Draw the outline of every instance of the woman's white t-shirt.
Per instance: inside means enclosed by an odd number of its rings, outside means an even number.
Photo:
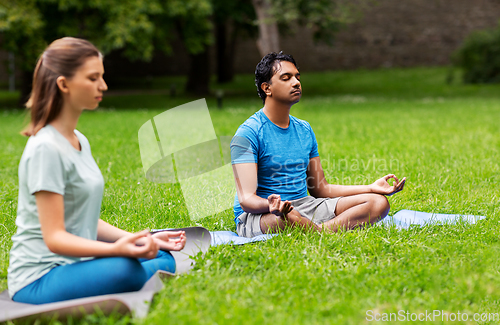
[[[18,206],[16,222],[17,228],[16,234],[12,237],[13,243],[10,253],[10,264],[8,270],[8,289],[11,297],[22,288],[43,276],[56,266],[68,264],[82,260],[82,258],[59,255],[51,252],[45,244],[42,235],[34,193],[41,191],[46,191],[63,195],[64,201],[64,220],[66,229],[69,233],[92,240],[97,240],[97,229],[104,186],[104,181],[101,173],[91,153],[89,142],[85,136],[75,129],[75,133],[81,145],[81,151],[76,150],[63,135],[50,125],[46,125],[34,136],[30,136],[23,153],[19,166],[19,187]]]

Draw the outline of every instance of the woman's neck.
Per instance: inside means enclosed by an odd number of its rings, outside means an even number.
[[[81,114],[81,111],[75,110],[68,107],[63,107],[58,117],[50,123],[50,124],[70,142],[75,149],[80,150],[80,145],[78,139],[75,134],[74,131],[76,128],[79,118]]]

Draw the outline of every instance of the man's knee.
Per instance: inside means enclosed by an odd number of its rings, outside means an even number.
[[[378,194],[370,194],[370,204],[372,208],[371,210],[373,211],[373,215],[380,219],[384,218],[388,213],[390,209],[390,205],[386,197],[386,196]]]

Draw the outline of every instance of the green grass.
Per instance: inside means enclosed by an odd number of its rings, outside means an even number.
[[[319,73],[303,73],[304,99],[292,108],[292,114],[309,121],[315,131],[327,179],[340,184],[367,184],[390,172],[409,178],[404,191],[390,198],[391,215],[402,209],[442,213],[479,214],[488,218],[476,224],[436,225],[399,230],[380,226],[336,234],[309,234],[294,230],[266,242],[240,246],[221,246],[212,248],[191,273],[166,282],[166,288],[156,297],[150,313],[144,324],[254,324],[369,324],[366,312],[397,313],[401,310],[419,314],[438,310],[453,313],[470,313],[469,321],[457,323],[476,324],[471,318],[473,313],[500,313],[500,204],[500,136],[498,129],[500,118],[500,86],[476,86],[445,83],[448,70],[444,68],[416,68],[408,69]],[[178,185],[153,184],[146,180],[142,171],[136,132],[144,122],[167,109],[194,99],[186,96],[171,97],[166,92],[109,96],[103,102],[103,109],[83,114],[78,127],[89,139],[96,160],[106,181],[101,218],[115,225],[131,231],[149,228],[192,226]],[[15,212],[17,204],[17,166],[26,141],[18,132],[23,126],[24,116],[21,111],[0,110],[0,219],[1,237],[0,289],[5,289],[10,238],[15,231]],[[261,107],[249,75],[242,75],[232,84],[225,86],[224,110],[217,109],[214,97],[207,98],[213,123],[218,135],[232,135],[243,121]],[[234,230],[232,211],[228,211],[196,221],[211,230]],[[80,323],[126,323],[131,320],[91,316]],[[440,318],[423,324],[443,324]],[[167,85],[170,81],[157,80],[152,83]],[[486,321],[478,324],[497,324]]]

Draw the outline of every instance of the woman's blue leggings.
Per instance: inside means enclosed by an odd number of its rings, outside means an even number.
[[[140,290],[147,280],[153,276],[157,270],[163,270],[174,273],[176,268],[174,258],[169,252],[159,251],[157,258],[149,260],[119,257],[98,258],[55,267],[46,274],[20,290],[14,295],[13,300],[17,302],[36,304],[48,303],[93,296],[127,292]]]

